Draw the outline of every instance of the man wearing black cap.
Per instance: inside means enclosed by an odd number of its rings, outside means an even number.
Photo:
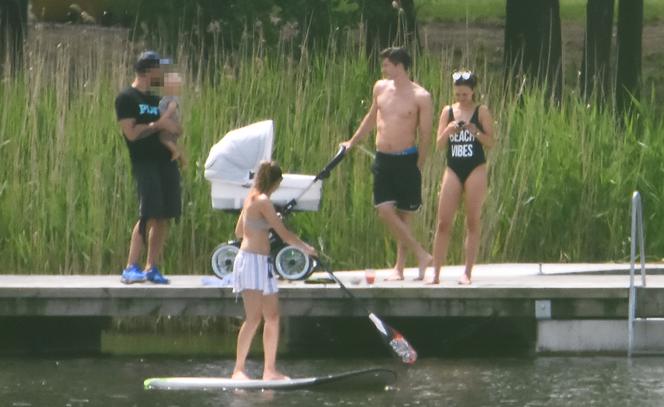
[[[181,211],[180,175],[177,163],[170,160],[170,151],[159,141],[158,132],[165,131],[175,134],[181,134],[182,130],[178,123],[166,117],[160,118],[159,97],[150,92],[151,87],[161,86],[163,82],[162,64],[167,63],[155,51],[146,51],[140,55],[134,66],[136,75],[132,85],[120,92],[115,101],[116,113],[129,151],[133,175],[136,182],[139,201],[139,219],[132,232],[127,265],[122,274],[121,281],[126,284],[148,281],[158,284],[168,284],[169,280],[160,273],[158,266],[167,234],[169,218],[179,218]],[[147,241],[147,256],[145,268],[141,268],[138,264],[139,256]]]

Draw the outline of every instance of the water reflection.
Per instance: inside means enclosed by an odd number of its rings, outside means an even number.
[[[288,406],[542,406],[660,406],[664,397],[664,387],[661,382],[664,375],[664,358],[659,357],[628,359],[620,357],[559,357],[463,359],[423,359],[411,368],[402,368],[389,359],[315,359],[282,361],[283,369],[294,377],[337,372],[372,366],[397,369],[400,379],[391,389],[384,391],[260,391],[145,391],[141,385],[146,377],[183,376],[221,376],[231,374],[233,359],[147,358],[108,357],[104,358],[41,359],[37,358],[0,358],[0,405],[23,407],[32,406],[129,406],[153,407],[226,406],[243,407],[269,405]],[[262,366],[254,361],[249,367],[251,373],[258,375]]]

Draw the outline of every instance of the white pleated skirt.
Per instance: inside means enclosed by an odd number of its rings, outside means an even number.
[[[273,269],[273,264],[269,256],[259,254],[240,250],[236,256],[234,261],[233,272],[234,276],[233,283],[233,292],[238,294],[245,290],[255,290],[262,291],[264,296],[278,293],[278,288],[277,279]]]

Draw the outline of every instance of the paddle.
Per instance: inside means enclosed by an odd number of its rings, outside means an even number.
[[[337,277],[332,271],[330,266],[319,258],[315,258],[318,262],[332,278],[350,298],[361,305],[376,328],[382,340],[386,344],[396,357],[400,359],[403,363],[410,364],[414,364],[417,359],[417,353],[400,332],[381,320],[378,316],[368,310]]]

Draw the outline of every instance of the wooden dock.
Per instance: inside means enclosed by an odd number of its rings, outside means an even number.
[[[551,318],[626,318],[629,280],[629,264],[489,264],[476,266],[472,286],[460,286],[456,282],[463,269],[458,266],[445,268],[440,286],[413,281],[417,270],[407,268],[405,281],[393,282],[384,281],[390,270],[376,270],[375,284],[369,286],[364,279],[364,271],[336,272],[343,282],[367,307],[383,316],[406,317],[428,316],[449,317],[479,317],[483,316],[536,317],[535,301],[551,301]],[[0,316],[198,316],[242,316],[242,304],[229,289],[204,284],[203,279],[214,281],[212,276],[196,275],[169,275],[172,284],[164,286],[147,283],[123,285],[117,275],[0,275]],[[283,316],[362,316],[362,310],[354,305],[335,284],[312,284],[282,281],[280,285],[280,299]],[[664,317],[664,265],[647,265],[647,288],[639,288],[639,314],[645,317]],[[326,276],[318,273],[312,277]]]
[[[583,330],[583,324],[591,323],[589,335],[600,325],[611,332],[626,324],[628,308],[629,264],[488,264],[476,266],[472,286],[460,286],[456,282],[462,271],[461,265],[444,268],[441,285],[430,285],[412,280],[418,271],[407,268],[405,281],[393,282],[383,281],[391,270],[376,270],[376,282],[369,286],[364,279],[364,271],[341,271],[336,274],[367,308],[385,318],[521,318],[539,321],[539,335],[554,326],[561,330],[570,329],[567,324],[573,323],[577,330]],[[211,275],[169,275],[172,284],[164,286],[148,283],[123,285],[118,275],[0,275],[0,318],[36,317],[67,317],[212,316],[242,317],[242,302],[227,288],[205,285],[204,281],[215,281]],[[284,319],[328,317],[348,318],[365,316],[363,310],[347,298],[335,284],[316,284],[282,281],[280,285],[280,304]],[[637,288],[637,316],[642,319],[664,317],[664,264],[647,264],[647,286]],[[538,340],[538,349],[555,351],[556,347],[565,350],[567,345],[543,345],[546,341]],[[609,346],[614,350],[624,346],[623,339]],[[637,270],[636,281],[640,285],[641,280]],[[325,277],[318,272],[312,277]]]

